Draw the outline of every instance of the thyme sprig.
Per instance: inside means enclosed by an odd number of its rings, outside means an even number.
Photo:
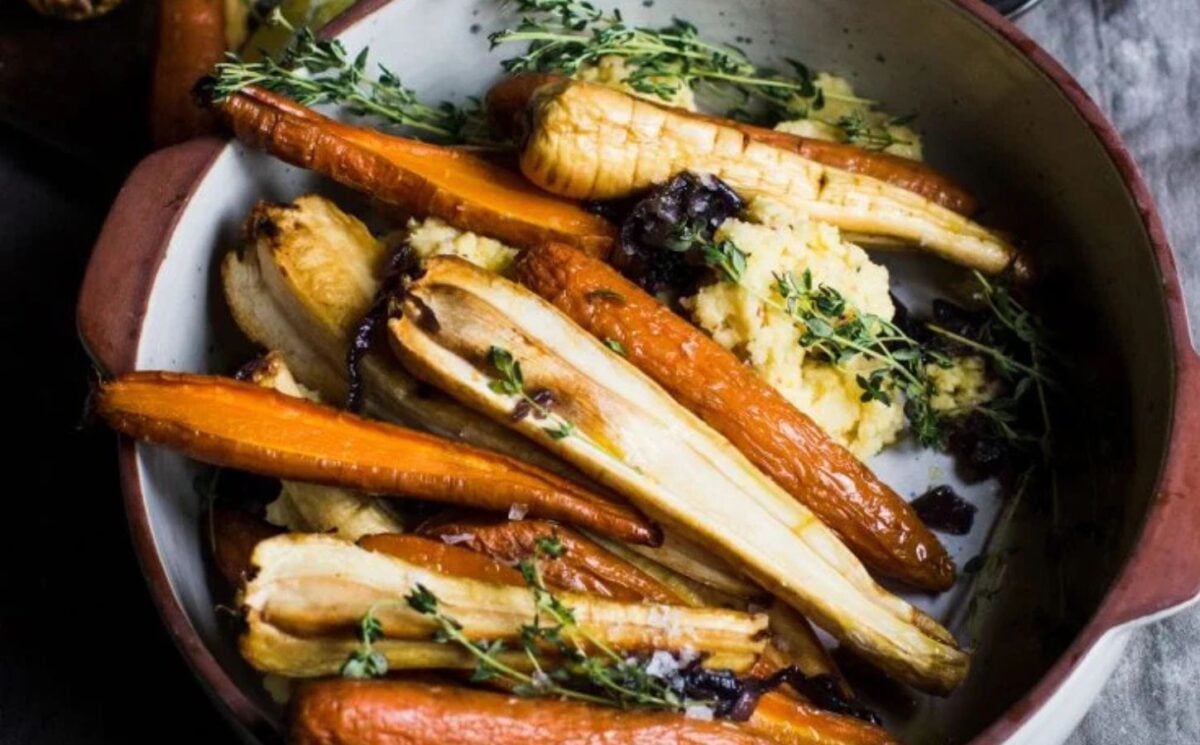
[[[415,91],[404,85],[398,74],[379,63],[376,77],[368,71],[370,51],[366,46],[352,56],[338,40],[320,40],[307,26],[293,27],[276,8],[268,22],[283,26],[295,35],[279,60],[268,57],[256,62],[247,62],[232,53],[213,69],[212,97],[217,103],[250,86],[257,86],[284,95],[304,105],[331,104],[343,106],[357,116],[374,116],[438,141],[496,145],[490,137],[479,99],[472,99],[463,107],[446,102],[431,106],[420,101]]]
[[[546,587],[539,562],[560,559],[567,550],[555,535],[537,539],[532,557],[519,562],[517,566],[535,601],[532,619],[518,628],[519,646],[529,664],[528,672],[500,659],[509,649],[503,640],[484,641],[467,638],[461,623],[445,613],[436,594],[420,583],[403,599],[405,605],[435,623],[434,641],[460,646],[476,660],[471,682],[484,682],[495,679],[508,683],[515,694],[528,697],[553,696],[620,708],[647,708],[681,711],[693,706],[715,706],[718,701],[688,697],[681,682],[651,671],[650,660],[622,656],[577,622],[574,611]],[[375,614],[378,608],[398,601],[382,601],[371,606],[360,622],[360,646],[343,665],[342,674],[348,677],[378,677],[387,673],[387,662],[372,646],[382,637],[382,626]]]
[[[704,85],[716,93],[739,101],[726,114],[739,119],[761,120],[762,116],[753,109],[752,103],[764,104],[771,124],[782,119],[815,119],[841,131],[846,140],[869,149],[883,149],[896,143],[886,126],[874,126],[861,117],[820,117],[829,99],[873,107],[873,102],[822,88],[809,68],[799,61],[789,59],[790,74],[755,65],[740,49],[703,40],[694,24],[678,18],[660,29],[630,25],[616,8],[607,14],[585,0],[516,0],[517,9],[524,14],[516,27],[490,34],[491,46],[522,42],[529,44],[525,53],[502,62],[505,71],[553,73],[573,76],[611,56],[625,60],[630,71],[623,83],[634,91],[670,102],[685,88],[695,90]]]

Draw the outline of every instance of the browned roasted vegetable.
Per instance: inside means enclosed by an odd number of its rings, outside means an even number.
[[[295,165],[315,171],[413,215],[438,217],[461,229],[480,232],[519,248],[553,239],[573,245],[593,255],[605,255],[613,243],[615,227],[572,202],[549,195],[528,183],[519,175],[462,150],[442,147],[339,123],[280,96],[255,88],[248,88],[218,103],[219,110],[239,139]]]
[[[504,585],[519,587],[525,586],[524,580],[517,570],[477,551],[414,534],[387,533],[365,536],[357,542],[360,547],[392,556],[440,573]]]
[[[784,205],[805,219],[829,223],[844,231],[900,240],[948,260],[993,275],[1010,269],[1023,278],[1031,272],[1026,260],[1005,237],[914,192],[874,177],[830,166],[781,147],[755,139],[726,120],[696,119],[602,85],[572,81],[540,88],[531,105],[531,128],[521,153],[521,170],[535,185],[567,198],[608,200],[630,197],[686,171],[717,176],[746,198],[762,198]]]
[[[969,657],[938,622],[877,584],[858,560],[815,515],[757,469],[722,436],[693,415],[629,363],[531,291],[454,257],[434,257],[427,262],[424,276],[408,285],[401,316],[389,321],[392,344],[411,370],[472,406],[509,425],[566,458],[673,529],[710,549],[893,676],[929,692],[948,693],[959,684],[969,668]]]
[[[438,611],[454,621],[464,637],[471,640],[516,642],[532,617],[546,619],[533,594],[526,588],[449,575],[326,535],[286,534],[258,543],[252,558],[253,576],[241,595],[240,604],[245,610],[246,630],[239,642],[244,659],[261,671],[293,677],[312,677],[336,673],[355,647],[357,626],[368,612],[379,621],[382,636],[374,645],[393,669],[471,669],[476,662],[472,654],[458,645],[439,644],[433,637],[440,624],[404,600],[419,588],[435,597]],[[564,640],[582,647],[601,644],[622,654],[647,655],[657,650],[680,654],[690,649],[703,656],[704,664],[745,673],[762,653],[767,617],[738,611],[641,603],[626,603],[563,591],[555,597],[573,613],[574,626],[561,630]],[[522,658],[519,643],[513,653]]]
[[[101,385],[96,398],[96,411],[118,432],[175,448],[196,459],[285,479],[343,487],[371,493],[407,496],[506,512],[515,504],[527,505],[529,513],[582,525],[623,540],[652,543],[659,539],[656,527],[629,507],[602,499],[565,480],[516,460],[392,425],[372,421],[246,383],[218,377],[162,372],[135,372]]]
[[[214,126],[213,113],[198,106],[191,93],[195,84],[223,59],[226,51],[226,35],[225,0],[168,0],[158,3],[158,35],[154,55],[153,77],[150,101],[150,126],[152,138],[156,147],[164,147],[210,132]]]
[[[950,588],[955,578],[954,564],[937,538],[928,530],[905,500],[881,481],[861,462],[728,351],[606,265],[565,246],[549,244],[526,251],[515,266],[515,277],[598,338],[617,341],[633,364],[665,388],[678,401],[731,441],[746,457],[836,531],[856,555],[875,571],[930,591]]]
[[[558,700],[532,699],[455,686],[409,681],[356,681],[337,680],[308,683],[300,688],[291,708],[289,742],[294,745],[476,745],[487,742],[508,745],[591,745],[624,743],[642,745],[769,745],[778,741],[731,722],[704,721],[669,712],[627,711]]]
[[[541,520],[498,520],[485,517],[467,517],[433,521],[417,529],[423,534],[456,540],[462,545],[509,564],[534,556],[538,539],[556,537],[565,551],[559,559],[545,564],[543,574],[548,585],[560,589],[626,601],[642,600],[663,603],[679,603],[677,595],[652,577],[608,552],[570,528]]]
[[[251,555],[259,542],[280,534],[281,529],[245,511],[225,508],[213,508],[210,515],[214,560],[219,573],[232,585],[239,586],[246,578],[251,565]]]
[[[869,176],[913,192],[959,214],[969,215],[977,210],[977,202],[969,192],[931,167],[919,161],[845,144],[810,138],[735,121],[684,110],[647,100],[650,105],[666,109],[678,116],[735,128],[751,140],[793,152],[803,157],[847,172]],[[498,131],[517,137],[524,134],[521,130],[528,118],[528,108],[537,90],[547,85],[563,81],[564,77],[547,74],[523,74],[506,78],[489,91],[486,100],[490,120]]]

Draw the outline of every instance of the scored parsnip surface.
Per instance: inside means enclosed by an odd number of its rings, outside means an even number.
[[[912,192],[959,214],[970,215],[978,206],[973,195],[923,162],[843,143],[811,138],[673,107],[643,97],[647,103],[666,109],[678,116],[735,128],[751,140],[793,152],[808,159],[848,172],[872,177]],[[489,119],[501,133],[517,137],[523,136],[528,108],[539,90],[548,85],[560,84],[566,79],[559,75],[527,73],[508,77],[490,89],[486,99]]]
[[[458,623],[463,635],[472,640],[517,640],[526,623],[540,613],[530,589],[446,574],[376,551],[371,551],[333,537],[311,534],[286,534],[258,543],[251,560],[256,573],[241,594],[240,605],[245,609],[247,629],[240,642],[244,657],[261,671],[300,677],[302,672],[281,652],[314,640],[309,647],[323,656],[304,656],[303,677],[334,673],[346,657],[333,660],[333,669],[318,670],[311,660],[330,660],[322,643],[331,640],[355,641],[354,631],[368,611],[381,622],[382,642],[403,643],[398,649],[407,653],[433,642],[438,622],[409,606],[404,598],[421,587],[436,597],[439,612]],[[626,603],[565,592],[555,596],[572,611],[579,631],[564,629],[564,635],[581,634],[580,645],[590,638],[621,652],[632,654],[663,650],[678,653],[688,649],[708,655],[706,663],[739,671],[747,670],[763,651],[766,616],[720,609],[698,609],[651,603]]]
[[[539,89],[531,107],[531,127],[520,158],[521,171],[533,182],[550,192],[573,198],[607,200],[633,196],[686,171],[715,175],[746,197],[764,197],[782,202],[809,218],[831,223],[845,231],[905,240],[949,260],[994,275],[1012,267],[1019,276],[1029,271],[1014,247],[1000,235],[913,192],[878,179],[828,166],[789,150],[751,138],[735,126],[713,119],[696,119],[601,85],[572,81]]]
[[[101,385],[94,398],[96,413],[122,434],[173,448],[201,461],[283,479],[342,487],[373,494],[414,497],[458,505],[507,512],[515,503],[527,506],[529,513],[580,525],[623,540],[654,544],[660,537],[656,527],[630,507],[603,499],[568,481],[523,462],[466,445],[360,417],[235,380],[213,376],[148,371],[131,373]]]
[[[615,239],[615,227],[574,203],[540,191],[514,172],[491,163],[467,151],[429,144],[337,122],[279,95],[251,86],[217,104],[218,110],[240,140],[299,167],[310,169],[412,215],[438,217],[460,229],[484,233],[510,245],[521,247],[547,240],[564,241],[592,254],[605,255]]]
[[[745,456],[833,529],[869,568],[926,590],[945,590],[955,582],[954,564],[939,541],[906,502],[855,457],[825,434],[822,429],[728,351],[605,264],[563,245],[550,244],[525,251],[515,266],[515,279],[553,304],[598,339],[619,342],[628,360],[666,389],[678,401],[735,444]]]
[[[531,291],[454,257],[434,257],[423,277],[408,286],[402,316],[389,322],[393,344],[410,369],[473,406],[514,427],[568,459],[597,480],[617,490],[669,528],[677,528],[738,567],[856,651],[901,680],[931,692],[948,693],[964,678],[970,660],[944,627],[875,583],[861,563],[817,517],[754,467],[737,449],[627,362]],[[522,375],[514,375],[513,362],[521,365]]]

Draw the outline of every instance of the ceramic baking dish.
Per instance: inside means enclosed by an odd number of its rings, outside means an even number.
[[[1087,416],[1062,435],[1085,447],[1063,467],[1061,532],[1049,531],[1045,512],[1031,511],[1011,545],[991,547],[1012,555],[1003,590],[984,607],[973,675],[949,700],[876,695],[897,732],[908,742],[1056,743],[1070,733],[1116,664],[1134,627],[1185,607],[1200,594],[1200,467],[1200,363],[1189,336],[1175,265],[1150,196],[1118,134],[1072,78],[1038,46],[977,0],[658,0],[624,4],[634,21],[662,22],[681,15],[717,38],[739,39],[750,55],[768,64],[797,56],[816,69],[837,71],[893,111],[918,111],[929,160],[978,192],[996,222],[1020,225],[1045,273],[1052,311],[1068,325],[1080,368],[1073,392]],[[103,229],[83,286],[78,309],[82,340],[99,367],[110,375],[144,367],[227,373],[251,352],[232,326],[215,280],[217,257],[237,243],[240,222],[256,199],[282,200],[317,189],[360,211],[363,203],[306,173],[224,141],[205,138],[151,155],[131,173]],[[145,575],[166,626],[206,688],[247,738],[276,740],[279,711],[235,652],[232,633],[214,613],[199,524],[202,506],[191,488],[198,467],[171,452],[121,441],[118,456],[129,522]],[[369,44],[375,56],[431,98],[470,96],[494,80],[503,52],[489,52],[483,34],[504,22],[495,0],[364,0],[325,31],[355,49]],[[872,465],[911,494],[940,462],[902,448]],[[911,598],[945,618],[961,616],[962,588],[937,599]],[[986,529],[950,547],[961,562],[982,550]],[[974,487],[985,523],[999,511],[999,495]],[[888,259],[899,284],[913,273],[911,260]]]

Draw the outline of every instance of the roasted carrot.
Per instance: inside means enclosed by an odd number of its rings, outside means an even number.
[[[736,357],[606,265],[563,245],[546,245],[529,250],[516,262],[515,273],[519,280],[600,339],[613,339],[625,349],[629,361],[664,387],[672,396],[732,442],[745,456],[833,529],[866,564],[883,574],[927,590],[945,590],[955,581],[954,564],[935,536],[923,524],[908,504],[847,450],[833,441],[811,420],[745,366]]]
[[[463,230],[479,232],[519,248],[551,240],[565,242],[593,255],[605,255],[613,243],[616,229],[604,219],[583,209],[576,203],[547,194],[527,182],[520,175],[463,150],[434,145],[339,123],[278,95],[256,88],[249,88],[222,101],[217,108],[239,139],[300,167],[310,169],[413,215],[438,217]]]
[[[251,567],[251,556],[258,543],[281,533],[281,529],[245,511],[225,508],[213,508],[209,517],[211,521],[213,558],[219,572],[231,585],[238,586],[246,577]]]
[[[214,118],[210,112],[198,106],[192,95],[193,86],[223,58],[226,50],[225,0],[169,0],[157,3],[158,19],[150,104],[150,128],[155,147],[164,147],[210,132],[214,125]]]
[[[761,698],[745,727],[779,745],[894,745],[897,741],[883,728],[848,716],[832,714],[803,701],[777,694],[768,694]]]
[[[292,702],[288,741],[293,745],[475,745],[479,743],[502,743],[506,745],[595,745],[602,743],[674,745],[768,745],[774,741],[734,723],[693,719],[676,713],[633,710],[626,711],[559,700],[524,698],[456,686],[410,681],[369,681],[330,680],[306,684],[300,688]]]
[[[165,372],[135,372],[101,385],[96,398],[96,410],[114,429],[133,437],[175,448],[198,460],[284,479],[343,487],[374,494],[415,497],[452,504],[507,512],[513,504],[526,505],[531,515],[563,520],[630,542],[653,543],[660,539],[658,529],[630,507],[604,500],[566,480],[516,460],[393,425],[376,422],[250,384],[219,377]]]
[[[360,547],[399,558],[422,567],[446,574],[510,586],[523,587],[525,583],[518,571],[482,553],[419,535],[390,533],[365,536],[357,542]]]
[[[814,139],[703,114],[670,107],[653,101],[648,102],[662,108],[669,108],[674,113],[700,121],[714,122],[735,128],[752,140],[796,153],[803,157],[847,172],[869,176],[913,192],[959,214],[970,215],[978,209],[977,201],[969,192],[925,163],[885,153],[867,150],[847,144]],[[507,78],[492,88],[487,95],[486,101],[490,121],[499,132],[515,136],[521,136],[520,129],[527,118],[527,107],[539,88],[565,80],[561,76],[545,74],[525,74]]]
[[[660,582],[634,566],[610,553],[571,528],[542,520],[512,520],[466,517],[459,519],[433,521],[419,528],[420,533],[441,537],[456,537],[466,547],[508,564],[533,557],[538,539],[556,537],[566,552],[556,560],[545,562],[542,571],[547,584],[558,589],[601,596],[624,601],[644,600],[661,603],[679,603],[677,595]]]

